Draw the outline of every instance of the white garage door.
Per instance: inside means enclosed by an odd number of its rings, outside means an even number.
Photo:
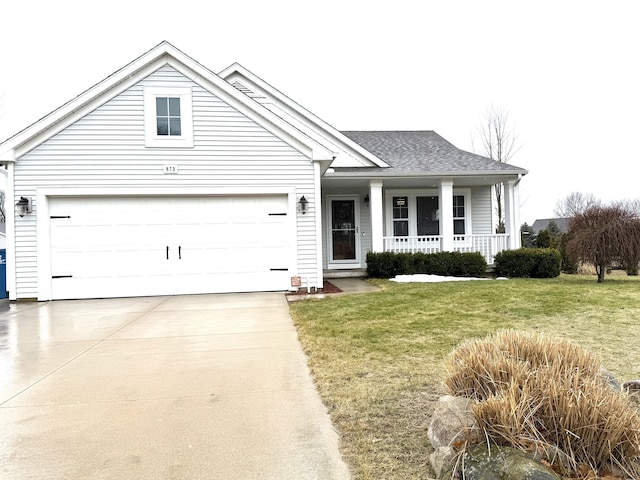
[[[98,197],[50,198],[49,205],[51,241],[52,297],[58,299],[234,292],[286,290],[290,283],[289,261],[292,242],[289,233],[287,196],[265,196],[185,197]]]

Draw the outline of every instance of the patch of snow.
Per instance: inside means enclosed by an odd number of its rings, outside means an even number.
[[[465,277],[443,276],[423,274],[416,274],[412,275],[399,275],[389,280],[399,283],[432,283],[441,282],[460,281],[483,280],[491,280],[490,278],[470,277]],[[496,280],[507,280],[507,277],[497,277]]]

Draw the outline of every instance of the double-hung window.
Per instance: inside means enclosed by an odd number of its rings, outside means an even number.
[[[408,196],[395,196],[392,198],[393,206],[393,236],[398,237],[409,236],[409,211]]]
[[[150,147],[184,147],[188,148],[193,146],[192,92],[190,87],[182,87],[169,86],[165,87],[145,87],[144,92],[145,126],[145,146]]]
[[[453,195],[453,213],[454,231],[454,235],[463,235],[466,233],[465,228],[466,221],[465,218],[465,199],[464,195]]]

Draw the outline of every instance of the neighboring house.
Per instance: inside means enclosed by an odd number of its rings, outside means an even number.
[[[551,218],[549,219],[536,219],[531,227],[536,234],[543,230],[548,230],[550,222],[554,222],[562,234],[563,233],[567,233],[568,229],[568,218]]]
[[[8,168],[7,197],[7,213],[7,281],[11,299],[55,299],[288,290],[301,286],[321,289],[325,275],[332,270],[364,268],[368,251],[480,251],[491,264],[497,251],[520,246],[518,184],[526,170],[457,149],[433,131],[395,132],[339,132],[237,63],[216,75],[165,41],[62,107],[0,144],[0,161]],[[494,234],[492,187],[503,181],[507,234]]]

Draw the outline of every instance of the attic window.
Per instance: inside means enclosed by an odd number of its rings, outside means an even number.
[[[172,97],[156,97],[156,116],[157,136],[181,136],[180,98]]]
[[[193,147],[192,90],[188,87],[162,86],[145,87],[144,92],[145,145],[148,147],[187,148]]]

